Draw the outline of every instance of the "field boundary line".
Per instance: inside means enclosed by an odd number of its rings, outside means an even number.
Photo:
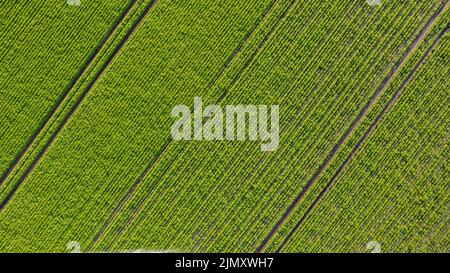
[[[37,165],[39,161],[43,156],[56,138],[59,133],[67,123],[71,117],[75,112],[81,104],[89,92],[101,77],[103,73],[112,62],[139,26],[148,13],[156,3],[158,0],[151,0],[147,5],[143,12],[139,16],[133,23],[131,29],[127,32],[118,45],[111,54],[106,61],[96,73],[94,78],[88,85],[76,102],[75,104],[69,111],[45,145],[35,158],[32,163],[26,170],[19,180],[5,198],[0,205],[0,212],[7,205],[24,181],[34,169]]]
[[[139,0],[133,0],[126,10],[122,13],[120,17],[114,24],[109,33],[105,36],[100,44],[94,51],[76,75],[65,92],[63,94],[57,101],[55,105],[45,120],[32,136],[30,140],[24,148],[5,171],[0,178],[0,186],[3,184],[19,163],[23,158],[27,152],[32,146],[36,141],[38,137],[43,131],[47,126],[51,119],[55,116],[62,105],[76,85],[81,79],[85,74],[94,61],[100,54],[107,45],[108,42],[127,16],[128,16],[133,8]]]
[[[376,117],[368,129],[357,143],[333,176],[314,201],[296,225],[291,231],[277,250],[276,253],[280,252],[296,231],[332,185],[342,172],[346,166],[357,152],[362,145],[372,133],[380,121],[385,117],[400,98],[405,87],[409,83],[413,76],[422,65],[427,57],[436,46],[439,42],[444,34],[449,30],[449,24],[440,33],[433,43],[424,54],[419,61],[414,67],[403,81],[401,85],[394,95],[390,99],[381,112]]]
[[[133,196],[135,192],[148,175],[154,168],[173,142],[173,140],[170,136],[156,158],[151,162],[133,185],[131,189],[128,191],[126,196],[121,201],[120,205],[116,207],[95,238],[89,249],[99,242],[111,224],[117,217],[120,212],[126,204]],[[252,39],[258,29],[280,0],[273,0],[270,5],[266,8],[258,22],[255,25],[251,31],[250,31],[244,36],[243,43],[237,47],[227,59],[221,71],[212,83],[208,85],[207,91],[210,91],[224,76],[229,69],[235,59],[237,58],[244,48]],[[260,42],[258,46],[241,68],[237,71],[237,75],[233,77],[232,81],[216,101],[215,104],[219,104],[223,100],[240,77],[253,60],[268,39],[277,27],[279,23],[286,15],[296,0],[292,0],[290,4],[282,14],[280,18],[276,20],[275,24],[270,30],[268,34],[264,35],[263,41]],[[161,178],[162,179],[171,167],[176,158],[166,167],[161,177],[156,183],[157,185]],[[147,198],[146,195],[142,203],[136,211],[131,217],[133,219],[135,214],[140,211]],[[179,153],[183,152],[189,144],[185,144]],[[129,226],[129,220],[126,225]]]
[[[259,253],[263,252],[267,247],[270,241],[289,217],[308,191],[318,179],[340,149],[347,141],[354,132],[359,126],[372,108],[379,100],[381,96],[386,90],[395,77],[410,59],[420,43],[424,40],[431,31],[436,22],[439,17],[449,6],[450,1],[448,1],[440,7],[437,12],[434,13],[416,37],[403,56],[394,66],[389,74],[375,93],[364,107],[357,117],[346,131],[337,144],[333,148],[324,161],[305,186],[289,206],[285,212],[256,250]],[[390,109],[390,103],[395,104],[395,95],[384,108],[388,110]],[[376,119],[377,122],[381,117],[379,114]],[[443,35],[447,29],[439,37]],[[420,60],[423,61],[424,58]]]

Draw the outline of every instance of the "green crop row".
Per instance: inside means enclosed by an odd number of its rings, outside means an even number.
[[[333,177],[337,175],[337,172],[355,147],[361,146],[358,143],[364,138],[370,136],[372,132],[368,131],[371,125],[377,118],[380,114],[381,118],[376,124],[383,120],[385,114],[381,114],[383,109],[389,102],[393,98],[396,93],[402,94],[401,86],[408,77],[414,76],[416,66],[418,66],[432,46],[436,41],[448,23],[448,17],[450,13],[448,8],[440,17],[431,31],[425,38],[421,44],[417,47],[407,64],[403,67],[391,82],[388,89],[381,97],[378,104],[374,106],[372,110],[367,115],[347,142],[340,150],[321,176],[303,198],[295,210],[280,230],[276,233],[267,250],[268,251],[276,251],[281,247],[286,238],[292,231],[295,226],[299,225],[299,221],[303,217],[324,188],[332,181]],[[311,210],[308,214],[313,214],[315,210]],[[320,201],[314,206],[320,206]],[[355,151],[359,152],[360,147]],[[334,180],[331,185],[337,182]],[[391,109],[387,109],[388,114]],[[304,224],[300,222],[300,227]],[[365,139],[363,143],[368,140]]]
[[[83,71],[83,73],[74,84],[69,91],[59,103],[58,106],[42,127],[29,146],[6,178],[2,182],[0,186],[0,201],[6,200],[9,195],[13,193],[13,189],[19,185],[27,172],[39,158],[40,154],[46,151],[52,140],[58,134],[60,129],[63,128],[65,120],[69,119],[79,103],[83,98],[92,88],[99,76],[111,61],[126,39],[127,36],[131,34],[132,27],[145,10],[150,1],[135,1],[125,15],[120,23],[111,34],[99,50],[97,54]]]
[[[55,117],[0,191],[1,199],[27,170],[86,89],[93,87],[5,209],[0,214],[0,251],[63,251],[68,241],[79,241],[85,251],[120,251],[134,249],[231,252],[255,251],[297,195],[311,178],[358,115],[394,69],[424,25],[446,0],[421,1],[412,5],[403,1],[391,1],[375,8],[364,1],[305,1],[283,0],[245,1],[171,1],[159,0],[150,14],[110,64],[108,59],[134,19],[128,21],[93,65],[73,91],[73,96]],[[178,104],[192,105],[195,96],[202,96],[205,105],[215,103],[222,105],[253,104],[280,105],[280,144],[277,151],[268,154],[260,151],[260,143],[248,141],[236,142],[217,141],[179,142],[171,140],[171,109]],[[301,232],[286,251],[304,251],[303,246],[313,250],[317,245],[302,245],[303,240],[310,239]],[[312,228],[321,229],[334,210],[324,209],[311,224]],[[341,191],[347,193],[355,183],[355,173]],[[106,62],[110,65],[97,80],[97,73]],[[385,137],[389,137],[397,127],[393,125],[386,129]],[[329,231],[339,233],[339,218],[335,219],[334,229]],[[436,165],[430,165],[422,170],[430,172]],[[429,73],[438,74],[449,70],[439,69]],[[426,98],[433,104],[436,100],[431,95]],[[440,79],[430,85],[436,89]],[[375,141],[369,149],[381,144]]]

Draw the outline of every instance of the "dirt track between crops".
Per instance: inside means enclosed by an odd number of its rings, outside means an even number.
[[[392,70],[349,128],[334,147],[325,160],[303,189],[295,198],[281,218],[272,229],[255,252],[263,252],[267,247],[270,241],[286,221],[309,190],[318,179],[337,153],[359,126],[368,113],[381,97],[395,77],[410,59],[421,42],[425,39],[432,29],[440,15],[444,13],[450,6],[450,1],[447,1],[430,19],[421,30],[400,61],[395,64]],[[380,114],[376,118],[364,135],[341,166],[333,177],[294,228],[285,239],[281,246],[278,248],[277,252],[280,251],[309,214],[337,177],[373,130],[377,124],[398,100],[403,89],[431,51],[448,29],[448,25],[440,34],[433,44],[422,57],[418,64],[414,68],[403,82],[399,89],[389,101]]]

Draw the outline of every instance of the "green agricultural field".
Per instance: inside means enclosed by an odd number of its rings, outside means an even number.
[[[0,117],[1,133],[0,171],[3,180],[16,159],[31,141],[69,90],[82,75],[86,66],[91,62],[91,58],[96,55],[102,44],[107,42],[115,28],[131,6],[132,1],[97,1],[88,4],[82,9],[75,9],[62,1],[35,1],[9,1],[2,3],[0,11],[0,41],[1,75],[0,90],[1,94],[0,107],[2,113]]]
[[[449,66],[450,36],[445,36],[436,48],[403,91],[404,94],[380,126],[375,130],[336,181],[331,191],[323,197],[323,203],[316,208],[286,246],[286,251],[341,251],[364,250],[360,242],[377,240],[387,252],[411,251],[446,252],[449,247],[448,227],[449,213],[448,179],[449,175],[449,133],[450,123],[447,118],[450,114],[448,107],[450,84],[448,80],[450,73]],[[315,241],[314,245],[304,247],[307,241]],[[351,211],[344,209],[350,204],[354,207]],[[320,226],[326,220],[327,227]],[[361,181],[353,184],[349,181]]]
[[[410,251],[417,252],[447,252],[449,247],[448,227],[449,213],[448,179],[449,175],[448,163],[449,151],[449,110],[446,106],[449,102],[449,69],[450,35],[444,35],[446,21],[442,27],[438,27],[404,70],[404,74],[396,78],[388,93],[391,100],[383,109],[375,113],[381,119],[373,119],[368,129],[364,128],[364,134],[355,135],[356,145],[349,145],[336,162],[339,166],[330,167],[329,171],[318,183],[317,192],[311,195],[315,199],[296,211],[290,222],[271,245],[271,251],[310,252],[321,250],[333,252],[366,251],[367,245],[360,242],[378,241],[383,251],[392,252]],[[305,248],[305,242],[316,242]],[[345,209],[352,204],[352,210]]]
[[[196,1],[186,0],[82,1],[46,1],[13,1],[0,5],[0,146],[0,252],[70,252],[75,243],[84,252],[117,252],[141,250],[181,252],[398,252],[450,252],[449,144],[450,126],[450,0],[410,1],[368,1],[224,0]],[[182,140],[175,136],[175,131],[184,133]]]

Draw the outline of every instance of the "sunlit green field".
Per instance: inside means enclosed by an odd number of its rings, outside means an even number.
[[[226,0],[197,1],[177,0],[79,1],[20,1],[0,5],[0,252],[70,252],[75,242],[83,252],[114,252],[136,250],[202,252],[450,252],[449,222],[450,82],[450,0],[414,1],[364,1]],[[197,140],[177,141],[171,133],[174,118],[171,112],[178,105],[193,106],[196,97],[201,97],[205,105],[279,105],[279,143],[274,151],[263,152],[258,141]]]

